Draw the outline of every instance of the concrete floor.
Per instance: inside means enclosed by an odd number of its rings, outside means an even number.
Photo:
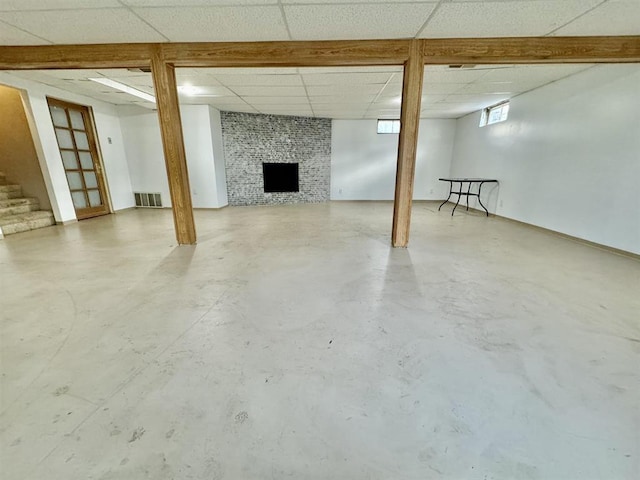
[[[390,249],[391,203],[330,203],[304,206],[240,207],[195,212],[200,241],[196,247],[175,247],[171,211],[128,211],[71,225],[20,234],[0,240],[0,297],[2,374],[1,479],[15,479],[410,479],[639,479],[640,383],[640,262],[507,221],[468,213],[437,212],[437,203],[415,204],[410,249]]]

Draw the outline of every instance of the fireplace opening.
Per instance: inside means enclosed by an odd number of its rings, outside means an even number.
[[[264,193],[289,192],[299,192],[299,184],[298,163],[263,163]]]

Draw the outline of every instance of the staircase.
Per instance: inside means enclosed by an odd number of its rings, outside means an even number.
[[[55,225],[55,221],[52,212],[40,210],[38,200],[34,198],[26,198],[22,196],[22,189],[20,185],[14,185],[8,184],[4,173],[0,172],[0,229],[3,235],[8,235],[40,228]]]

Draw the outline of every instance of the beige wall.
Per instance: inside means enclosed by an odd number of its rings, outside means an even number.
[[[19,91],[12,88],[0,85],[0,117],[2,121],[0,125],[0,171],[4,172],[9,182],[21,185],[25,196],[38,198],[42,210],[51,208],[43,177]]]

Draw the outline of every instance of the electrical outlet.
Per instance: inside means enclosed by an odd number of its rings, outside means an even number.
[[[434,193],[434,190],[432,189],[430,189],[429,193],[432,194]]]
[[[342,194],[342,188],[339,189],[339,194]]]
[[[503,201],[501,200],[499,204],[499,205],[502,209],[503,205]]]

